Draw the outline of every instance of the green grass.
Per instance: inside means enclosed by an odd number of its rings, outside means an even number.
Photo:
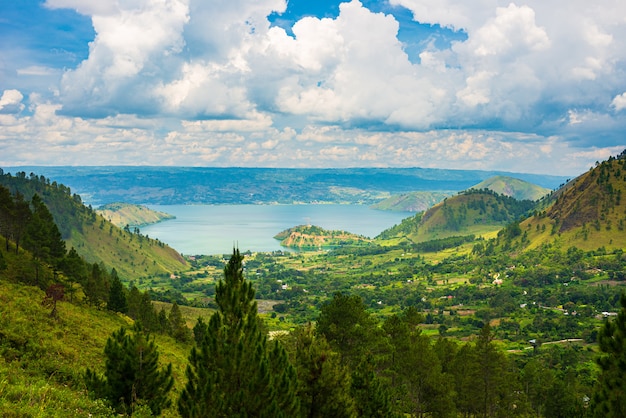
[[[91,399],[86,392],[82,376],[86,369],[90,368],[102,371],[104,367],[104,346],[111,333],[123,326],[131,326],[131,320],[125,316],[65,302],[58,302],[58,319],[50,318],[50,308],[41,305],[44,294],[39,288],[11,283],[3,279],[0,283],[0,417],[43,417],[94,416],[113,416],[102,402]],[[184,371],[191,346],[178,343],[169,337],[154,335],[163,364],[172,363],[175,385],[173,399],[177,396],[185,381]],[[176,416],[176,411],[166,411],[165,416]]]

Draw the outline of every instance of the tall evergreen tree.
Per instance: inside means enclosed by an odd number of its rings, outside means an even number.
[[[316,332],[324,336],[333,349],[339,352],[342,356],[342,362],[354,366],[360,363],[361,359],[368,353],[376,342],[376,322],[366,310],[361,298],[356,295],[350,296],[339,292],[334,294],[333,298],[322,307],[316,326]]]
[[[170,312],[168,318],[168,329],[172,337],[178,341],[183,342],[187,342],[191,337],[191,332],[186,323],[182,315],[180,308],[176,302],[174,302],[171,307]]]
[[[163,368],[159,368],[159,354],[153,339],[136,327],[132,336],[127,333],[125,328],[119,328],[107,341],[105,348],[106,361],[104,377],[99,375],[91,369],[87,369],[85,376],[87,386],[94,396],[107,399],[119,413],[132,413],[136,406],[143,404],[148,406],[153,414],[158,415],[171,404],[168,394],[173,386],[173,381],[171,364]]]
[[[139,303],[139,308],[137,317],[135,318],[136,322],[140,324],[144,329],[150,332],[157,331],[159,330],[159,325],[158,314],[153,304],[148,291],[146,291],[141,294],[141,297]]]
[[[357,416],[365,418],[398,418],[404,415],[397,413],[392,401],[390,392],[388,387],[376,374],[374,370],[374,365],[369,361],[363,361],[352,372],[351,394],[356,404],[357,412]]]
[[[187,369],[187,383],[181,394],[178,404],[179,413],[184,417],[293,417],[298,415],[295,374],[281,346],[276,344],[272,349],[268,349],[267,339],[261,328],[260,320],[257,315],[257,305],[254,299],[254,290],[250,282],[246,281],[243,274],[243,257],[235,248],[233,254],[224,270],[224,279],[218,282],[215,299],[219,309],[210,318],[204,337],[200,344],[192,348]]]
[[[107,309],[115,312],[126,313],[128,309],[127,303],[126,292],[124,286],[115,269],[112,269],[111,275],[109,295],[107,305]]]
[[[15,208],[13,197],[10,192],[10,190],[5,187],[0,185],[0,233],[6,240],[6,251],[9,252],[9,239],[11,235],[12,228]]]
[[[11,224],[11,235],[16,246],[15,253],[18,254],[21,241],[29,221],[32,214],[29,203],[25,200],[23,195],[19,192],[15,194]]]
[[[626,294],[622,294],[620,298],[621,308],[616,319],[612,321],[608,321],[604,324],[598,337],[599,345],[602,355],[596,360],[601,370],[597,383],[594,395],[594,416],[610,418],[626,416]]]
[[[66,250],[65,243],[51,213],[39,195],[34,194],[31,200],[32,214],[28,220],[24,234],[24,247],[28,249],[37,259],[52,264],[56,267],[61,260],[65,256]]]
[[[296,365],[298,377],[298,395],[301,401],[301,408],[302,416],[310,418],[319,417],[355,417],[357,413],[355,402],[351,394],[351,382],[349,370],[346,366],[341,364],[339,354],[332,351],[324,336],[317,336],[312,332],[312,327],[308,325],[296,331],[295,335],[296,353]]]
[[[103,306],[107,302],[109,293],[109,286],[110,288],[109,278],[104,266],[97,263],[94,263],[91,268],[91,272],[87,277],[87,279],[83,287],[83,290],[88,301],[92,305],[99,308]]]
[[[171,334],[171,330],[167,314],[165,307],[161,307],[158,314],[158,322],[159,332],[165,334],[169,335]]]
[[[455,411],[451,377],[442,372],[441,363],[429,337],[424,336],[414,320],[412,311],[408,311],[400,315],[393,315],[386,320],[383,327],[389,338],[390,348],[389,371],[397,399],[402,407],[403,412],[420,417],[426,414],[436,417],[454,416]]]
[[[494,344],[490,326],[486,323],[474,344],[467,344],[461,348],[457,354],[455,361],[454,373],[457,390],[456,404],[459,411],[468,414],[474,414],[486,417],[499,416],[515,416],[525,413],[524,408],[519,407],[523,402],[515,398],[515,394],[521,393],[521,388],[518,384],[517,374],[510,371],[510,363],[503,353],[497,350]]]
[[[76,251],[74,247],[72,247],[61,261],[59,267],[64,274],[67,280],[67,291],[70,297],[70,302],[73,302],[73,298],[76,290],[75,284],[80,284],[84,287],[86,283],[88,274],[88,265],[80,255]]]
[[[128,316],[136,321],[139,316],[140,309],[142,298],[142,294],[138,288],[134,285],[131,285],[129,291],[127,299],[128,311]]]

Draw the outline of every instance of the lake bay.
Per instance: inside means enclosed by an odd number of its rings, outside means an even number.
[[[145,205],[149,208],[176,216],[176,218],[141,228],[142,234],[158,239],[186,255],[213,254],[227,254],[232,252],[233,246],[237,246],[242,251],[271,251],[285,249],[274,236],[284,230],[298,225],[311,224],[330,230],[342,230],[372,238],[403,219],[415,215],[408,212],[396,212],[375,210],[363,205],[317,204],[302,204],[300,205]]]

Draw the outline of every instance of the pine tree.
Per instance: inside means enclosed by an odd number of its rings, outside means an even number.
[[[168,329],[172,337],[178,341],[183,342],[187,342],[191,337],[191,333],[183,317],[180,309],[177,303],[175,301],[172,305],[168,318]]]
[[[500,411],[506,411],[509,416],[522,414],[524,408],[519,407],[520,401],[515,399],[514,395],[522,392],[518,384],[516,373],[511,373],[508,360],[502,352],[498,351],[493,342],[493,335],[489,324],[485,324],[474,344],[466,344],[458,352],[454,364],[454,373],[457,390],[456,403],[458,411],[467,414],[474,414],[486,417],[499,415]]]
[[[178,408],[182,417],[292,417],[298,414],[298,405],[295,392],[295,374],[282,347],[276,343],[270,350],[257,313],[257,305],[254,299],[254,290],[250,282],[245,280],[243,274],[243,257],[236,248],[224,271],[224,279],[220,280],[216,288],[216,302],[219,310],[211,316],[201,343],[193,347],[189,359],[187,374],[188,381],[179,398]]]
[[[158,317],[158,323],[159,331],[160,333],[170,335],[171,333],[170,325],[168,319],[167,313],[166,312],[165,307],[163,307],[159,310]]]
[[[193,329],[193,335],[195,343],[199,346],[201,344],[205,337],[207,330],[207,325],[204,321],[202,317],[198,317],[196,324]]]
[[[110,285],[108,275],[104,266],[94,263],[91,268],[91,274],[89,274],[83,287],[83,290],[87,299],[90,304],[99,308],[108,301],[109,289]]]
[[[455,411],[453,399],[452,382],[451,377],[442,372],[441,363],[429,337],[423,336],[415,321],[414,311],[407,311],[400,315],[393,315],[386,320],[383,327],[388,336],[390,345],[389,372],[396,392],[395,397],[402,406],[403,412],[409,413],[413,416],[423,416],[427,414],[437,417],[453,415]]]
[[[351,393],[356,404],[357,412],[357,416],[367,418],[387,418],[402,417],[395,410],[388,388],[375,373],[373,364],[369,361],[363,361],[352,373]]]
[[[15,207],[12,195],[11,196],[10,190],[5,187],[0,185],[0,233],[6,240],[6,251],[9,252],[9,238],[11,235]]]
[[[116,410],[121,413],[131,413],[138,405],[146,404],[154,415],[158,415],[172,404],[168,394],[173,386],[173,381],[171,364],[163,368],[159,369],[159,355],[154,340],[136,327],[132,336],[126,333],[126,328],[121,328],[110,336],[105,347],[106,363],[104,377],[89,369],[85,372],[85,378],[87,386],[94,396],[107,399]]]
[[[301,401],[301,411],[303,416],[311,418],[318,417],[355,417],[357,413],[355,402],[351,394],[351,382],[349,370],[346,366],[341,364],[339,354],[332,351],[324,336],[315,336],[310,324],[295,332],[296,356],[296,363],[298,378],[298,395]]]
[[[19,253],[20,244],[29,221],[32,214],[29,203],[25,200],[23,195],[19,192],[15,194],[11,222],[11,233],[15,246],[15,254]]]
[[[621,308],[616,319],[612,321],[608,321],[604,324],[598,337],[599,345],[602,355],[596,360],[601,369],[594,395],[594,417],[626,417],[626,294],[622,294],[620,300]]]
[[[141,294],[139,304],[137,317],[135,319],[137,323],[141,325],[142,328],[150,332],[157,331],[159,330],[159,324],[158,315],[147,290]]]
[[[1,251],[0,252],[0,272],[6,269],[7,268],[7,264]]]
[[[108,300],[107,305],[107,309],[115,312],[126,313],[128,309],[126,295],[126,291],[115,269],[112,269],[111,276],[111,282]]]
[[[366,310],[361,298],[356,295],[350,296],[337,292],[331,300],[322,307],[316,326],[316,332],[324,336],[333,349],[341,353],[343,363],[354,366],[360,363],[361,359],[368,353],[376,342],[376,322]]]
[[[65,277],[66,277],[68,293],[70,297],[70,302],[73,302],[73,297],[76,290],[75,284],[80,284],[84,287],[86,283],[88,274],[88,265],[80,255],[76,251],[74,247],[72,247],[61,261],[59,266]]]
[[[50,263],[56,266],[65,255],[66,251],[65,243],[57,226],[52,215],[39,195],[35,194],[31,200],[32,214],[29,218],[24,233],[24,247],[31,251],[36,258],[42,261]]]
[[[130,287],[127,299],[128,311],[128,316],[136,321],[139,316],[140,308],[142,298],[142,294],[136,286],[132,285]]]

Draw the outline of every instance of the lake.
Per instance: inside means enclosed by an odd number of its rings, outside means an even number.
[[[149,208],[176,216],[176,218],[141,228],[142,234],[158,239],[186,255],[213,254],[230,254],[235,245],[243,252],[271,251],[285,249],[274,236],[283,230],[299,225],[310,224],[331,230],[342,230],[372,238],[403,219],[415,215],[408,212],[396,212],[375,210],[363,205],[316,204],[304,204],[300,205],[145,205]]]

